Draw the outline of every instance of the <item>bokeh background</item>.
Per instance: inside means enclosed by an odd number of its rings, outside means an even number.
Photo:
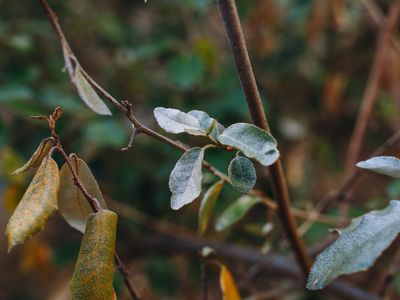
[[[58,132],[67,151],[76,153],[88,162],[111,206],[120,211],[117,247],[132,273],[133,280],[149,299],[201,299],[201,261],[199,257],[168,249],[168,243],[157,243],[164,236],[153,227],[172,229],[163,223],[174,224],[196,238],[198,201],[176,212],[171,210],[169,204],[168,176],[180,154],[177,150],[145,136],[139,136],[130,151],[120,152],[130,138],[130,125],[122,115],[112,107],[113,117],[97,116],[82,103],[64,71],[62,53],[56,35],[37,1],[0,0],[0,231],[4,232],[5,224],[31,179],[32,173],[11,178],[10,173],[30,157],[41,140],[49,135],[47,124],[27,117],[31,115],[49,115],[57,105],[63,108],[64,114],[58,125]],[[338,188],[344,179],[345,154],[371,67],[376,46],[377,30],[361,1],[331,0],[237,0],[238,7],[255,72],[273,134],[277,138],[295,208],[310,209],[327,193]],[[173,107],[186,111],[194,109],[204,110],[226,126],[236,122],[251,122],[229,50],[218,12],[212,0],[149,0],[147,4],[140,0],[96,1],[49,1],[57,13],[71,46],[86,71],[117,99],[132,101],[134,114],[146,125],[164,134],[155,122],[152,112],[156,106]],[[5,237],[0,236],[0,299],[65,299],[82,235],[70,229],[57,213],[41,233],[8,255]],[[393,50],[388,60],[362,151],[363,158],[389,137],[399,126],[400,99],[398,91],[400,71],[398,56]],[[277,218],[258,205],[240,224],[220,234],[212,228],[207,232],[207,238],[256,250],[267,250],[290,254]],[[245,297],[270,289],[276,291],[271,299],[338,299],[328,294],[308,293],[285,277],[271,278],[267,268],[251,283],[244,281],[250,266],[227,261]],[[352,216],[386,206],[388,200],[400,196],[400,183],[377,175],[367,175],[357,184],[350,208]],[[333,235],[327,231],[334,226],[315,222],[303,236],[311,249]],[[208,161],[225,173],[232,154],[210,149],[205,156]],[[229,204],[241,195],[232,188],[225,185],[213,216],[218,216]],[[258,168],[257,188],[272,196],[266,168]],[[212,299],[219,299],[217,268],[207,271]],[[372,272],[349,278],[364,289],[371,289]],[[115,288],[120,299],[128,299],[120,276],[116,273]],[[181,135],[171,137],[192,145],[204,144],[204,140]],[[266,236],[261,231],[267,217],[275,229]],[[338,204],[334,202],[325,213],[334,217],[338,215]],[[210,186],[217,179],[205,172],[204,187]],[[376,1],[385,13],[391,1]],[[390,153],[396,155],[400,148],[393,147]]]

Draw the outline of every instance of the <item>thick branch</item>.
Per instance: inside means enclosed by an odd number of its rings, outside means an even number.
[[[269,131],[268,123],[266,118],[261,99],[257,86],[245,42],[235,2],[234,0],[217,0],[216,2],[224,23],[225,29],[236,66],[240,81],[254,124],[265,130]],[[306,252],[305,245],[297,233],[296,224],[294,219],[290,211],[290,200],[285,177],[280,159],[275,164],[270,167],[272,182],[278,204],[278,210],[280,218],[287,235],[295,250],[298,261],[302,268],[304,275],[307,276],[311,265],[311,261]]]

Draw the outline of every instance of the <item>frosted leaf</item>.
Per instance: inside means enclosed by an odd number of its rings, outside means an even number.
[[[390,156],[377,156],[379,157],[374,157],[364,161],[359,162],[356,166],[360,168],[366,169],[381,174],[397,178],[400,178],[400,159]]]
[[[232,186],[239,191],[243,193],[249,192],[254,186],[256,182],[256,171],[254,166],[248,158],[239,156],[233,159],[230,163],[228,169],[228,174],[231,181]]]

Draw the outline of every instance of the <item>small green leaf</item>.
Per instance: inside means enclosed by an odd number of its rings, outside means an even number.
[[[389,206],[382,210],[369,212],[360,218],[355,219],[349,227],[343,230],[340,236],[334,242],[318,255],[313,265],[308,279],[307,288],[311,290],[317,290],[323,288],[339,275],[352,273],[366,270],[373,265],[376,260],[382,253],[393,241],[397,236],[400,231],[400,201],[396,200],[392,200]]]
[[[228,169],[228,174],[231,181],[232,186],[242,193],[246,193],[250,191],[254,186],[256,182],[257,177],[256,176],[256,171],[254,166],[248,158],[239,156],[233,159],[230,163]]]
[[[377,156],[379,157],[375,157],[368,159],[369,160],[359,162],[356,166],[360,168],[366,169],[372,171],[385,175],[397,178],[400,178],[400,159],[390,156]]]
[[[202,174],[201,170],[204,153],[204,148],[195,147],[190,149],[185,152],[176,164],[170,175],[169,182],[169,187],[172,193],[171,204],[171,209],[178,210],[183,206],[190,203],[200,195],[201,191],[201,186]]]
[[[42,162],[49,152],[53,144],[52,143],[52,138],[48,138],[43,140],[42,140],[39,146],[30,159],[21,167],[13,172],[12,175],[17,175],[31,169],[38,167]]]
[[[11,217],[9,221],[5,232],[9,243],[9,252],[14,246],[24,242],[44,227],[48,219],[57,209],[57,193],[59,186],[59,172],[57,164],[51,157],[46,157],[42,162],[32,181]]]
[[[273,165],[279,157],[279,152],[277,149],[277,141],[267,132],[254,125],[245,123],[238,123],[230,126],[218,137],[219,142],[224,145],[233,147],[241,151],[249,158],[253,158],[263,165],[266,166]]]
[[[86,79],[81,72],[79,64],[75,69],[75,73],[74,82],[80,97],[87,106],[91,109],[98,114],[103,115],[112,115],[111,111],[108,108],[90,84]]]
[[[86,224],[89,217],[93,212],[93,210],[80,190],[74,183],[73,176],[67,163],[65,163],[60,170],[60,188],[58,194],[58,205],[60,213],[69,225],[74,228],[83,233],[85,230]],[[77,158],[74,162],[74,166],[79,176],[79,178],[90,195],[96,198],[102,208],[107,208],[107,207],[101,192],[97,183],[87,164],[81,159]]]
[[[226,229],[234,224],[243,218],[251,208],[260,202],[260,198],[247,195],[243,195],[229,206],[228,206],[217,220],[216,225],[216,231],[222,231]]]
[[[224,180],[220,180],[210,187],[206,192],[203,197],[199,211],[199,224],[198,229],[200,234],[204,234],[211,218],[212,212],[215,204],[222,189],[224,184]]]
[[[114,292],[113,288],[114,262],[115,245],[116,233],[117,215],[113,212],[106,210],[101,211],[90,215],[82,241],[81,246],[75,268],[70,287],[72,300],[113,299]]]

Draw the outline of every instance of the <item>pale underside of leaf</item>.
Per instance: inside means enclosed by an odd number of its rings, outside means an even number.
[[[24,242],[44,227],[48,219],[57,209],[57,193],[59,186],[59,171],[56,162],[50,157],[46,157],[42,162],[32,181],[11,217],[7,225],[6,232],[9,244],[9,252],[14,246]]]
[[[216,225],[216,230],[221,231],[226,229],[234,224],[243,218],[251,208],[260,202],[260,198],[247,195],[243,195],[226,208],[217,220]]]
[[[79,64],[75,69],[75,73],[74,82],[80,97],[87,106],[91,109],[98,114],[103,115],[112,115],[111,111],[108,108],[102,99],[101,99],[93,88],[83,75],[81,72]]]
[[[202,199],[199,211],[199,223],[198,228],[200,234],[204,234],[207,228],[216,202],[222,189],[224,184],[224,180],[220,180],[214,184],[207,190]]]
[[[116,233],[117,215],[109,210],[103,210],[100,212],[91,214],[88,221],[81,245],[73,276],[71,282],[71,300],[112,299],[113,295],[114,258]]]
[[[355,220],[348,229],[344,229],[335,242],[334,242],[318,255],[312,268],[308,279],[307,288],[311,290],[317,290],[323,288],[339,275],[348,274],[365,270],[372,266],[376,260],[382,253],[393,241],[397,236],[400,231],[400,201],[396,200],[392,200],[389,206],[382,210],[378,211],[373,211]]]
[[[202,135],[200,124],[198,120],[193,116],[183,112],[176,109],[160,107],[154,108],[154,115],[157,121],[158,125],[166,131],[170,133],[176,134],[185,132],[190,130],[194,134],[198,133],[198,135]]]
[[[201,168],[204,155],[204,148],[195,147],[190,149],[185,152],[176,164],[170,175],[169,182],[169,187],[172,193],[171,204],[171,209],[178,210],[183,206],[190,203],[200,195],[201,191],[201,187],[202,173]]]
[[[267,132],[254,125],[245,123],[238,123],[230,126],[217,138],[219,142],[224,145],[233,147],[241,151],[249,158],[253,158],[263,165],[266,166],[273,165],[279,157],[279,152],[277,149],[277,144],[275,139]]]
[[[53,143],[52,142],[52,138],[48,138],[43,140],[42,140],[37,149],[28,161],[21,167],[13,172],[12,175],[17,175],[24,172],[37,167],[41,164],[43,160],[47,155],[52,147]]]
[[[93,212],[93,211],[87,200],[78,187],[74,183],[74,179],[67,163],[65,163],[60,170],[60,188],[58,194],[58,205],[60,213],[69,225],[74,228],[83,233],[85,229],[88,218]],[[87,164],[82,159],[78,158],[74,161],[74,165],[80,180],[90,195],[96,198],[103,209],[107,208],[107,206],[96,180]]]
[[[196,118],[200,124],[201,130],[202,135],[207,136],[207,135],[216,140],[221,133],[225,130],[224,126],[219,123],[213,118],[212,118],[206,113],[202,111],[197,110],[193,110],[186,113]],[[190,133],[189,131],[186,132]]]
[[[248,158],[244,157],[235,157],[230,163],[228,169],[228,174],[231,181],[232,186],[242,193],[246,193],[250,191],[254,186],[256,182],[257,177],[256,176],[256,171],[254,166]]]
[[[225,265],[221,265],[220,276],[220,285],[223,297],[223,300],[240,300],[241,298],[235,282],[230,272]]]
[[[400,178],[400,159],[390,156],[378,156],[380,157],[375,157],[368,159],[368,160],[357,163],[357,167],[365,169],[379,173],[385,175],[397,178]]]

